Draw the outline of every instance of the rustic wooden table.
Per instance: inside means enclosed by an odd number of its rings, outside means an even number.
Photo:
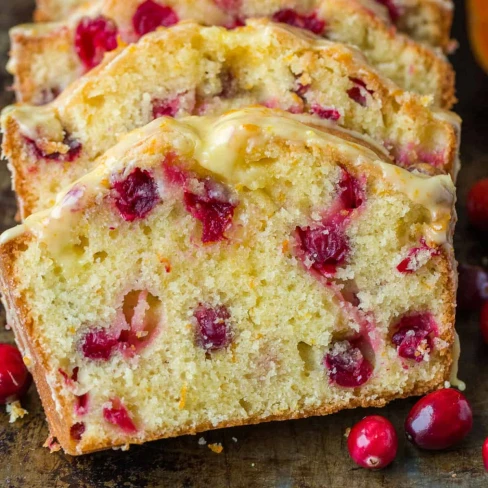
[[[442,453],[420,452],[401,437],[397,460],[388,468],[379,472],[368,472],[356,467],[348,457],[344,431],[365,415],[375,411],[353,410],[326,417],[229,429],[204,434],[207,442],[221,442],[225,450],[219,455],[198,444],[198,436],[189,436],[150,443],[144,446],[131,448],[129,452],[112,451],[76,458],[58,452],[53,454],[41,447],[48,434],[43,412],[35,389],[31,388],[25,405],[30,414],[14,424],[9,424],[7,415],[0,411],[0,486],[11,488],[186,487],[277,487],[281,488],[336,487],[453,487],[488,487],[488,476],[483,470],[480,447],[488,432],[488,350],[480,339],[477,313],[458,316],[457,325],[463,349],[459,376],[468,382],[466,394],[474,410],[474,430],[461,445]],[[456,238],[457,257],[460,262],[480,263],[487,252],[487,247],[466,223],[465,200],[468,188],[479,177],[488,177],[488,77],[481,72],[472,59],[466,37],[463,3],[457,2],[457,17],[454,35],[460,41],[461,47],[453,58],[458,74],[459,103],[457,109],[464,120],[462,156],[463,169],[460,175],[458,200],[459,222]],[[18,23],[29,21],[33,0],[0,0],[0,82],[4,89],[0,96],[0,105],[4,106],[13,99],[8,87],[11,82],[4,69],[8,50],[8,28]],[[0,231],[14,225],[15,201],[10,189],[9,174],[5,165],[0,164]],[[378,412],[388,417],[402,433],[404,419],[415,400],[396,401]],[[4,330],[5,315],[2,309],[0,313],[0,342],[13,342],[12,332]]]

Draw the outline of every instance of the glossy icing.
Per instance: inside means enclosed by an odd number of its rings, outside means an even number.
[[[173,119],[161,119],[131,133],[107,153],[109,164],[116,163],[137,141],[170,130],[182,136],[175,138],[175,144],[190,147],[195,157],[201,166],[232,183],[247,186],[252,189],[259,188],[260,178],[267,170],[265,165],[246,165],[242,156],[249,145],[265,145],[271,136],[288,141],[301,141],[310,146],[328,143],[339,149],[355,165],[359,166],[366,161],[374,162],[375,171],[392,189],[403,193],[410,199],[426,208],[430,214],[430,221],[425,224],[425,235],[430,242],[441,244],[448,242],[448,236],[455,196],[454,186],[449,176],[428,176],[409,172],[388,162],[384,150],[359,134],[341,129],[325,121],[318,122],[313,116],[295,116],[285,112],[254,107],[231,112],[221,117],[189,117],[178,121]],[[105,190],[99,185],[111,168],[100,167],[84,177],[65,194],[59,196],[56,206],[51,210],[32,215],[24,222],[27,228],[44,227],[43,221],[51,222],[59,217],[60,211],[68,206],[67,195],[78,183],[87,187],[87,195]],[[2,243],[23,232],[21,226],[1,235]],[[361,142],[369,143],[366,148]]]

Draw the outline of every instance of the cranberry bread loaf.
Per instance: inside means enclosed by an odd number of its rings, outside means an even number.
[[[181,19],[193,19],[204,24],[234,27],[243,24],[245,18],[267,16],[277,21],[302,27],[331,40],[351,44],[362,50],[369,62],[381,72],[405,89],[424,95],[433,95],[435,104],[450,109],[455,100],[454,71],[443,55],[396,32],[382,16],[371,10],[371,0],[317,0],[308,2],[281,0],[261,2],[243,0],[239,7],[232,8],[225,2],[187,0],[183,2],[174,0],[166,0],[164,5],[151,0],[105,0],[99,4],[85,6],[77,11],[68,21],[60,24],[35,24],[18,26],[11,31],[11,58],[9,69],[15,77],[15,87],[18,101],[39,104],[48,102],[82,74],[95,66],[102,60],[104,52],[114,50],[120,42],[128,43],[137,41],[142,35],[162,25],[169,26]],[[378,5],[372,1],[373,6],[378,10]],[[228,5],[223,10],[221,4]]]
[[[393,24],[402,32],[406,33],[419,42],[424,42],[434,47],[440,47],[447,51],[450,40],[450,33],[453,15],[453,4],[451,0],[361,0],[364,5]],[[227,1],[223,0],[201,0],[197,4],[201,4],[211,12],[217,9],[226,13],[220,15],[228,15],[229,10],[234,11],[234,17],[244,18],[260,15],[262,7],[272,13],[281,9],[295,9],[299,6],[313,10],[318,0],[307,0],[300,3],[290,0],[286,3],[279,0],[260,0],[259,2],[248,0]],[[37,0],[37,6],[35,17],[37,21],[51,22],[65,20],[78,7],[89,5],[101,5],[104,0]],[[171,6],[177,2],[167,1],[164,5]],[[126,1],[111,0],[123,4],[131,3]]]
[[[9,160],[22,217],[52,205],[59,190],[93,168],[94,160],[115,143],[121,135],[161,115],[220,114],[227,110],[256,104],[285,109],[295,113],[310,113],[366,135],[388,148],[397,163],[406,167],[423,163],[433,171],[455,174],[457,170],[457,131],[446,118],[459,122],[453,114],[429,109],[426,99],[405,92],[370,68],[360,53],[346,46],[310,36],[304,31],[263,20],[249,22],[247,27],[231,30],[220,27],[202,27],[192,23],[184,23],[146,35],[136,44],[116,50],[98,67],[79,80],[52,103],[44,107],[18,106],[7,109],[3,115],[4,154]]]
[[[323,121],[320,126],[300,123],[301,116],[284,116],[277,110],[249,108],[219,117],[161,118],[130,134],[99,159],[99,166],[60,195],[55,207],[32,216],[0,239],[0,270],[2,291],[17,339],[38,386],[52,432],[67,453],[74,454],[221,427],[326,414],[358,406],[381,406],[392,399],[424,393],[441,386],[449,379],[454,339],[455,274],[451,243],[454,189],[449,175],[429,176],[393,166],[380,149]]]

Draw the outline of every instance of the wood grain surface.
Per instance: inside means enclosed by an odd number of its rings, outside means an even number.
[[[201,436],[189,436],[150,443],[144,446],[131,448],[128,452],[110,451],[78,458],[67,456],[60,452],[51,454],[41,446],[49,433],[35,388],[31,389],[24,403],[30,414],[14,424],[9,424],[4,408],[0,406],[0,486],[8,488],[52,488],[213,487],[271,487],[286,488],[345,487],[349,488],[394,487],[470,487],[488,487],[488,475],[482,470],[481,445],[488,433],[488,346],[483,345],[479,334],[477,313],[458,315],[457,325],[463,349],[459,376],[469,384],[466,392],[474,411],[474,430],[461,445],[443,452],[421,452],[408,443],[403,437],[403,422],[415,399],[398,401],[381,410],[376,409],[347,411],[329,417],[274,423],[209,432]],[[474,63],[466,38],[463,2],[457,2],[455,34],[461,45],[453,60],[458,72],[458,111],[464,119],[462,155],[463,169],[460,175],[458,199],[459,223],[455,240],[458,261],[478,264],[488,255],[487,246],[466,223],[465,200],[468,188],[478,178],[488,176],[488,79]],[[374,412],[387,416],[395,425],[400,435],[400,444],[397,459],[389,468],[378,472],[368,472],[356,467],[348,457],[344,431],[365,415]],[[11,81],[4,69],[8,50],[8,28],[18,23],[29,21],[33,6],[33,0],[0,0],[0,81],[3,87],[0,100],[1,107],[11,102],[13,97],[9,89]],[[9,174],[5,164],[0,164],[0,231],[14,225],[15,201],[10,189]],[[4,330],[5,316],[3,309],[0,314],[0,342],[13,342],[12,332]],[[197,442],[203,436],[207,442],[220,442],[224,447],[222,454],[216,454]]]

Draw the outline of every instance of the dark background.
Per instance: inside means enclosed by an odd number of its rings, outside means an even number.
[[[477,312],[458,314],[457,325],[462,345],[460,376],[468,385],[466,393],[474,412],[474,429],[461,445],[443,452],[420,452],[403,439],[403,422],[415,399],[394,402],[384,409],[352,410],[326,417],[220,430],[203,434],[207,442],[221,442],[225,449],[220,455],[197,443],[200,436],[189,436],[150,443],[144,446],[132,447],[129,452],[109,451],[77,458],[67,456],[59,452],[51,454],[42,445],[49,433],[36,391],[32,387],[24,404],[30,414],[14,424],[9,424],[4,408],[0,406],[0,486],[11,488],[65,488],[199,487],[277,487],[281,488],[344,487],[352,488],[367,487],[488,487],[488,476],[482,468],[481,446],[488,433],[488,346],[483,345],[479,331]],[[475,180],[488,176],[488,77],[475,64],[467,42],[464,2],[456,1],[456,19],[453,36],[459,40],[460,47],[452,58],[457,71],[459,102],[456,109],[463,119],[462,168],[459,179],[458,204],[459,221],[455,242],[458,262],[480,264],[488,257],[487,244],[467,225],[465,206],[466,193]],[[374,412],[386,416],[394,423],[401,437],[397,460],[387,469],[377,472],[369,472],[355,466],[348,456],[344,432],[365,415]],[[4,68],[7,61],[9,27],[30,20],[34,0],[0,0],[0,83],[4,89],[0,96],[0,107],[14,100],[9,87],[11,80]],[[5,164],[0,164],[0,231],[14,225],[15,201],[10,190],[10,178]],[[5,313],[0,309],[0,342],[13,342],[12,333],[4,330]]]

